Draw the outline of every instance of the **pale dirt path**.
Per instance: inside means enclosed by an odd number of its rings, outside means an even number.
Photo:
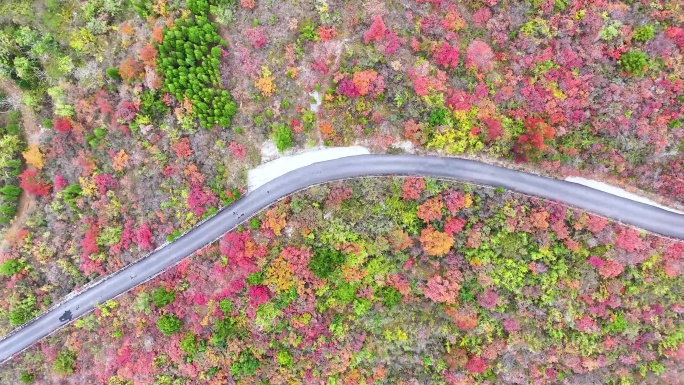
[[[35,197],[22,191],[21,195],[18,202],[18,209],[12,224],[1,234],[3,238],[0,242],[0,253],[5,251],[9,244],[8,239],[10,239],[21,230],[25,221],[26,217],[35,207],[36,202]],[[21,125],[23,137],[28,145],[38,145],[41,137],[42,131],[37,122],[37,118],[33,109],[19,102],[18,108],[21,114]],[[0,90],[9,97],[16,100],[21,100],[22,93],[18,86],[10,81],[4,80],[0,82]]]

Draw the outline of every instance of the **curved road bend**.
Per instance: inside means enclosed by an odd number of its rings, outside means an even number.
[[[358,155],[317,163],[290,172],[271,181],[252,192],[168,245],[152,253],[145,258],[109,276],[97,284],[72,295],[66,300],[5,337],[0,343],[0,362],[4,362],[34,343],[75,319],[94,309],[94,304],[100,304],[119,295],[144,282],[190,255],[198,249],[214,241],[262,209],[296,191],[321,183],[355,177],[389,175],[408,175],[452,179],[492,186],[498,186],[526,194],[557,201],[625,223],[657,233],[684,240],[684,215],[676,214],[662,209],[616,196],[578,184],[552,179],[463,159],[407,155]]]

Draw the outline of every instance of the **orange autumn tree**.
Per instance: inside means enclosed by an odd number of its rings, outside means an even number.
[[[21,153],[26,161],[26,163],[38,169],[42,169],[44,165],[44,155],[40,151],[36,145],[32,145],[26,150],[28,151]]]
[[[442,210],[445,206],[441,198],[442,197],[434,197],[429,199],[419,206],[418,205],[417,215],[420,219],[426,222],[439,219],[442,217]]]
[[[371,84],[376,80],[378,76],[376,71],[371,70],[363,70],[365,71],[354,72],[352,81],[357,90],[358,90],[359,94],[363,96],[368,94]]]
[[[423,248],[426,252],[429,255],[441,257],[445,255],[451,248],[454,244],[454,238],[443,232],[441,232],[435,229],[429,224],[428,227],[422,230],[419,239]]]
[[[275,207],[267,211],[266,211],[264,220],[261,224],[261,229],[270,229],[277,236],[281,236],[281,230],[285,227],[286,223],[286,213],[278,213],[278,208]]]
[[[129,155],[122,148],[113,158],[113,167],[117,172],[123,171],[124,167],[128,164]]]
[[[155,67],[155,61],[158,55],[157,51],[154,45],[148,43],[144,46],[138,51],[139,58],[146,66]]]
[[[324,121],[319,124],[319,129],[324,139],[328,138],[334,133],[334,129],[332,125],[328,122]]]
[[[142,63],[132,58],[126,58],[119,67],[119,74],[123,80],[128,81],[140,78],[144,68]]]

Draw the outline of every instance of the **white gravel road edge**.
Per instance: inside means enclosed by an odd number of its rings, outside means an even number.
[[[680,214],[684,214],[684,212],[676,210],[672,208],[661,205],[649,199],[629,192],[623,189],[601,182],[589,179],[578,177],[566,177],[566,181],[579,184],[614,195],[660,208],[672,212]]]
[[[367,148],[360,146],[353,146],[349,147],[318,147],[309,149],[302,153],[294,155],[282,157],[260,165],[255,168],[248,171],[248,191],[252,191],[264,184],[278,177],[296,169],[313,164],[313,163],[351,156],[370,154]]]

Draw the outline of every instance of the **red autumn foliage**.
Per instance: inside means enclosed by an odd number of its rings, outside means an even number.
[[[444,278],[440,275],[436,275],[428,279],[428,281],[422,293],[428,298],[436,302],[451,303],[455,303],[458,298],[460,287],[460,282],[463,277],[458,274],[453,274]]]
[[[589,315],[585,314],[576,321],[575,325],[576,329],[585,333],[590,333],[595,334],[599,332],[599,328],[597,324]]]
[[[477,299],[478,304],[483,307],[490,310],[495,308],[498,302],[499,297],[496,293],[490,290],[486,290],[483,294],[479,295]]]
[[[503,129],[501,124],[498,120],[490,118],[485,118],[481,120],[487,126],[487,134],[485,138],[485,142],[489,143],[494,140],[498,139],[503,133]]]
[[[152,33],[152,37],[155,41],[156,43],[161,44],[163,41],[163,27],[161,26],[155,26],[153,29]]]
[[[208,189],[202,189],[201,185],[194,185],[191,190],[188,196],[187,201],[187,205],[190,211],[199,217],[203,215],[206,210],[205,207],[213,205],[218,203],[218,199],[214,193]]]
[[[153,245],[152,240],[152,232],[147,224],[143,224],[138,227],[135,233],[135,242],[141,250],[148,250],[152,249]]]
[[[588,222],[587,227],[592,233],[597,233],[601,231],[608,225],[608,221],[604,218],[597,216],[589,214]]]
[[[240,3],[243,8],[250,9],[250,10],[255,8],[256,4],[256,1],[254,0],[240,0]]]
[[[80,242],[81,247],[83,256],[88,256],[99,252],[99,247],[97,243],[97,238],[99,234],[99,229],[96,224],[91,224],[89,228],[86,231],[83,237]]]
[[[601,268],[604,264],[604,260],[598,257],[594,256],[590,256],[587,260],[587,262],[596,268]]]
[[[665,32],[666,36],[673,40],[680,48],[680,49],[684,50],[684,28],[680,27],[670,26],[668,26]]]
[[[466,370],[470,373],[475,374],[479,374],[483,373],[487,370],[488,366],[485,361],[481,358],[477,356],[472,356],[468,361],[466,365]]]
[[[119,65],[119,73],[122,79],[126,81],[134,80],[139,79],[142,73],[144,68],[142,63],[132,58],[127,58]]]
[[[425,76],[418,75],[413,69],[409,69],[407,74],[412,81],[415,93],[419,96],[425,96],[429,94],[429,79]]]
[[[57,174],[54,179],[54,187],[55,191],[59,191],[69,185],[68,181],[65,179],[59,174]]]
[[[480,7],[473,15],[473,20],[476,26],[480,27],[480,28],[484,27],[487,22],[491,19],[492,15],[492,14],[491,10],[487,7]]]
[[[336,36],[337,36],[337,31],[332,27],[328,28],[321,26],[317,29],[317,33],[320,39],[320,41],[325,42],[331,40]]]
[[[512,318],[506,318],[502,323],[504,327],[505,330],[509,333],[520,330],[522,328],[521,327],[518,321]]]
[[[250,286],[248,289],[249,302],[251,307],[256,307],[263,303],[267,302],[270,299],[271,293],[267,286],[261,285],[257,285],[255,286]]]
[[[461,329],[466,330],[472,329],[476,327],[478,323],[478,314],[477,310],[467,304],[466,306],[461,306],[455,309],[450,307],[446,307],[445,311],[450,317],[454,322],[457,327]]]
[[[327,199],[326,200],[325,204],[329,206],[335,210],[339,210],[343,201],[349,199],[352,195],[353,190],[351,188],[344,186],[346,187],[338,187],[331,189]]]
[[[657,167],[657,172],[659,176],[658,185],[658,190],[661,194],[672,197],[680,201],[684,200],[684,178],[681,177],[684,172],[684,156],[679,156]]]
[[[148,43],[141,48],[138,53],[139,55],[139,59],[143,61],[144,65],[153,66],[155,60],[158,54],[156,49],[153,44]]]
[[[56,131],[60,132],[65,133],[69,132],[72,128],[71,122],[70,118],[66,117],[55,117],[52,122],[53,122],[53,127]]]
[[[604,264],[598,269],[600,275],[606,278],[611,278],[619,276],[624,270],[624,266],[616,261],[610,260],[606,260]]]
[[[30,194],[42,196],[48,195],[50,191],[51,185],[45,181],[41,178],[39,170],[32,167],[28,167],[19,175],[20,181],[20,187],[25,191]]]
[[[226,234],[219,243],[221,254],[227,258],[227,266],[235,271],[247,274],[260,270],[254,263],[256,258],[263,257],[266,253],[266,247],[262,244],[258,244],[253,240],[248,232],[235,233],[231,232]]]
[[[375,16],[372,23],[370,27],[364,34],[364,41],[367,45],[372,41],[380,41],[385,35],[387,29],[381,17],[379,16]]]
[[[684,259],[684,241],[678,241],[668,247],[664,255],[665,259],[675,261]]]
[[[109,114],[113,109],[110,101],[106,91],[101,89],[96,92],[95,97],[95,103],[100,111],[101,114]]]
[[[462,231],[462,230],[467,222],[465,219],[457,218],[451,218],[450,220],[445,223],[444,228],[445,233],[451,236]]]
[[[249,41],[253,48],[259,49],[263,47],[267,44],[267,38],[264,32],[262,27],[257,27],[253,28],[244,29],[243,34]]]
[[[387,30],[385,37],[385,44],[382,44],[382,47],[378,47],[386,54],[392,54],[396,52],[402,45],[406,43],[405,39],[399,37],[397,34],[390,30]]]
[[[405,137],[415,144],[420,145],[426,143],[427,139],[427,135],[423,134],[424,124],[422,123],[417,123],[412,119],[409,120],[404,123]]]
[[[190,142],[189,138],[186,137],[181,139],[176,143],[171,146],[179,158],[185,158],[190,156],[194,153],[190,146]]]
[[[479,40],[475,39],[469,45],[466,52],[466,67],[475,69],[477,71],[485,72],[490,70],[493,68],[494,54],[488,44]]]
[[[234,141],[231,141],[228,146],[228,148],[231,153],[235,158],[240,159],[244,159],[246,156],[246,151],[244,145],[238,143]]]
[[[117,187],[117,180],[113,178],[110,174],[106,173],[102,173],[95,176],[93,180],[99,191],[101,195],[105,195],[105,194],[108,189],[112,189]]]
[[[337,92],[339,94],[352,98],[360,96],[360,94],[358,90],[351,79],[345,78],[338,83]]]
[[[135,117],[138,109],[134,103],[126,100],[122,100],[117,106],[116,113],[116,117],[117,119],[127,123],[132,121]]]
[[[544,151],[548,148],[544,141],[554,139],[555,129],[549,125],[542,119],[538,117],[527,117],[524,122],[525,132],[519,136],[513,149],[520,155],[524,156],[537,154],[540,151]]]
[[[426,187],[425,182],[422,178],[409,177],[404,180],[402,187],[402,196],[404,200],[412,199],[416,199],[420,198],[421,192]]]
[[[436,64],[444,67],[452,69],[458,66],[459,60],[459,50],[457,45],[451,46],[447,42],[443,42],[434,49],[433,54]]]
[[[458,192],[454,190],[450,190],[443,193],[443,198],[447,208],[451,214],[455,213],[465,207],[465,197]]]
[[[626,251],[631,252],[644,249],[644,245],[637,231],[631,228],[623,227],[620,232],[619,232],[615,241],[616,245]]]

